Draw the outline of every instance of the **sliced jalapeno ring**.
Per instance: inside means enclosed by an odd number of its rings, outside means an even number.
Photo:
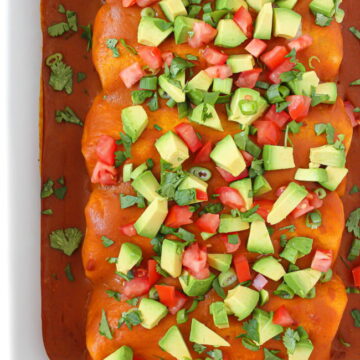
[[[209,181],[207,180],[211,179],[212,175],[211,171],[206,168],[202,167],[192,167],[189,171],[191,174],[195,176],[204,181]]]

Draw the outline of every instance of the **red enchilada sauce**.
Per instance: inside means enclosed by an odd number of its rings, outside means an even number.
[[[77,227],[85,232],[84,208],[87,202],[90,191],[90,182],[81,152],[82,128],[78,125],[55,122],[55,112],[63,109],[67,106],[71,107],[83,122],[92,102],[101,89],[97,75],[91,61],[91,52],[87,51],[87,40],[81,37],[83,29],[55,38],[47,36],[48,25],[62,21],[63,17],[58,10],[59,0],[43,0],[42,7],[44,39],[43,58],[54,53],[63,53],[64,61],[72,67],[74,74],[73,94],[68,95],[63,92],[55,92],[49,85],[49,72],[45,63],[43,69],[43,94],[42,103],[43,109],[42,140],[42,176],[43,182],[50,178],[54,180],[64,177],[67,192],[63,200],[50,196],[43,200],[43,210],[52,209],[53,215],[42,215],[42,289],[43,331],[46,350],[52,360],[76,360],[91,358],[87,355],[85,341],[85,326],[89,297],[91,286],[85,277],[81,260],[81,251],[77,251],[70,257],[52,249],[49,245],[48,235],[52,230],[70,227]],[[341,7],[347,12],[343,25],[344,47],[344,58],[340,74],[340,92],[356,105],[360,106],[360,88],[347,86],[350,82],[360,77],[360,70],[357,59],[360,54],[360,42],[348,31],[348,27],[359,23],[359,13],[356,1],[348,0]],[[355,328],[349,311],[359,306],[359,294],[349,294],[348,304],[336,338],[333,343],[333,359],[354,360],[360,356],[359,331]],[[347,159],[349,171],[347,189],[343,198],[345,206],[346,216],[360,204],[360,193],[349,195],[349,191],[359,180],[358,154],[360,150],[360,144],[357,140],[359,129],[355,128],[352,146]],[[61,2],[65,8],[76,12],[79,24],[85,26],[93,23],[96,13],[101,5],[101,1],[75,1],[65,0]],[[339,256],[335,268],[347,286],[352,286],[353,282],[350,270],[344,265]],[[353,237],[345,231],[340,254],[345,260]],[[75,281],[70,281],[64,270],[69,264]],[[85,79],[78,83],[76,79],[79,72],[87,74]],[[341,338],[352,345],[346,348],[339,340]],[[128,25],[125,19],[122,25],[125,29]],[[88,270],[96,264],[88,263]],[[350,266],[359,264],[359,260]]]

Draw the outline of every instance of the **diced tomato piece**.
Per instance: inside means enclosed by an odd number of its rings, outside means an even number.
[[[134,228],[134,223],[131,223],[126,225],[120,226],[120,232],[124,235],[131,237],[136,235],[137,233],[135,227]]]
[[[194,33],[192,37],[189,37],[188,42],[190,46],[194,48],[198,48],[207,44],[212,41],[215,37],[218,31],[211,26],[203,21],[198,21],[200,22],[195,22],[193,26],[193,33]]]
[[[264,52],[267,46],[267,43],[262,40],[253,38],[250,42],[249,42],[245,48],[245,50],[249,52],[252,55],[257,58],[258,57]]]
[[[205,69],[205,71],[210,77],[215,78],[225,79],[228,78],[233,75],[231,68],[229,65],[215,65],[217,66],[212,66]]]
[[[313,41],[312,37],[306,34],[300,37],[289,42],[287,45],[290,49],[295,49],[296,52],[300,51],[309,47],[312,45]]]
[[[273,316],[273,320],[272,320],[274,324],[280,325],[284,327],[288,327],[294,325],[295,323],[294,319],[291,316],[289,312],[284,305],[282,305],[275,311]]]
[[[193,126],[188,123],[179,123],[174,129],[175,131],[187,145],[191,152],[195,152],[201,148],[202,147],[202,143],[196,133],[193,127]]]
[[[248,170],[246,169],[236,177],[234,176],[230,173],[223,169],[219,167],[215,167],[226,182],[230,182],[242,179],[247,177],[248,175]]]
[[[200,247],[198,243],[194,243],[188,247],[185,251],[183,255],[182,263],[185,268],[190,272],[192,276],[196,277],[198,279],[205,279],[210,275],[209,271],[209,267],[207,261],[207,251],[206,247]]]
[[[95,166],[92,174],[91,181],[93,183],[98,183],[104,185],[114,185],[118,182],[116,180],[117,174],[116,167],[108,165],[100,161],[98,161]]]
[[[136,0],[137,5],[142,8],[147,7],[155,3],[156,2],[158,1],[156,0]]]
[[[175,302],[174,306],[170,307],[169,306],[169,311],[172,315],[176,314],[179,310],[183,308],[186,303],[188,299],[186,295],[177,290],[175,290]]]
[[[194,162],[195,163],[203,163],[210,162],[210,154],[212,149],[212,145],[211,141],[207,141],[198,152],[195,157]]]
[[[268,282],[268,280],[261,274],[257,274],[257,275],[254,279],[252,283],[252,286],[259,291],[263,289],[266,285]]]
[[[258,130],[256,134],[257,136],[257,142],[259,145],[263,145],[267,144],[272,145],[276,145],[279,143],[281,136],[281,130],[276,124],[271,121],[263,120],[258,120],[253,124],[257,129]]]
[[[232,253],[236,252],[239,248],[241,244],[241,241],[238,233],[234,232],[234,233],[221,234],[221,240],[223,241],[227,253]],[[236,235],[238,239],[238,242],[235,244],[229,242],[229,235]]]
[[[271,82],[275,84],[279,84],[281,82],[280,75],[285,72],[291,71],[294,67],[296,65],[289,60],[287,58],[284,62],[277,67],[269,74],[269,78]]]
[[[322,272],[326,272],[330,269],[332,264],[333,254],[332,250],[316,250],[316,251],[311,264],[311,268],[314,270],[317,270]]]
[[[125,6],[125,8],[130,7],[136,4],[136,0],[122,0],[122,4],[124,8]]]
[[[114,165],[115,159],[115,155],[114,153],[116,149],[116,144],[115,139],[110,136],[106,135],[101,135],[97,143],[96,150],[96,152],[97,156],[100,161],[108,165]]]
[[[176,301],[175,290],[176,292],[175,286],[167,285],[155,285],[155,289],[156,289],[159,296],[159,298],[160,302],[168,307],[172,307],[176,305]]]
[[[353,104],[349,101],[345,101],[344,104],[346,112],[350,120],[353,127],[355,127],[359,125],[360,124],[360,120],[356,118],[355,114],[353,110],[354,110],[354,108]]]
[[[134,85],[145,75],[145,73],[142,69],[139,63],[136,62],[122,70],[120,73],[120,77],[124,83],[127,88],[131,88]]]
[[[122,292],[124,299],[129,299],[147,294],[149,291],[151,286],[148,278],[146,277],[135,277],[135,278],[130,280],[130,281],[125,282],[125,284]]]
[[[241,73],[240,74],[238,78],[235,82],[235,85],[239,87],[254,88],[262,70],[263,69],[257,68],[251,70],[245,71]]]
[[[276,112],[276,106],[273,104],[267,112],[264,117],[264,120],[273,121],[281,130],[290,119],[290,117],[288,113],[284,111],[278,112]]]
[[[199,217],[197,221],[195,223],[198,228],[203,232],[212,233],[216,233],[220,223],[220,218],[219,214],[215,214],[207,213]]]
[[[272,209],[274,203],[275,202],[270,200],[264,199],[260,200],[255,200],[253,204],[254,206],[254,207],[258,205],[259,207],[256,212],[258,214],[266,221],[268,215]]]
[[[293,95],[286,97],[286,101],[289,103],[288,108],[290,116],[293,120],[299,120],[304,117],[308,114],[311,102],[311,98],[307,96],[301,95]]]
[[[245,161],[247,167],[249,167],[254,159],[254,157],[249,153],[243,150],[240,150],[241,153]]]
[[[153,286],[161,277],[161,275],[157,272],[156,268],[157,264],[156,260],[150,259],[148,261],[148,270],[147,272],[150,285],[151,286]]]
[[[161,56],[162,56],[163,61],[164,65],[170,66],[172,61],[174,57],[173,53],[171,52],[163,52]]]
[[[250,13],[245,7],[241,6],[240,9],[235,12],[233,19],[237,24],[245,35],[249,38],[252,36],[253,30],[253,21]]]
[[[251,276],[249,264],[247,259],[244,255],[238,254],[237,253],[234,257],[234,265],[238,280],[241,283],[246,281],[251,280]]]
[[[286,56],[289,52],[285,46],[275,46],[273,49],[263,54],[260,58],[263,63],[269,68],[273,70],[276,68],[286,60]]]
[[[207,63],[211,64],[212,65],[221,65],[225,64],[228,58],[228,55],[217,49],[213,47],[208,47],[203,51],[203,55]]]
[[[352,272],[354,281],[354,285],[357,287],[360,287],[360,266],[356,266],[358,267],[353,268]]]
[[[206,192],[198,189],[195,189],[196,193],[196,199],[199,201],[206,201],[208,200],[208,196]]]
[[[310,212],[316,209],[321,207],[323,203],[323,200],[319,199],[317,195],[314,193],[308,193],[308,194],[299,204],[291,213],[291,216],[296,219],[297,218]]]
[[[191,218],[193,214],[192,210],[191,212],[189,206],[185,206],[173,205],[170,209],[165,221],[165,225],[171,227],[176,228],[193,223],[193,222]]]
[[[156,47],[148,46],[142,46],[137,49],[140,58],[152,69],[158,69],[162,67],[163,63],[162,55],[160,50]]]
[[[227,206],[233,209],[244,209],[245,205],[245,202],[239,191],[233,188],[227,186],[223,186],[215,190],[215,193],[220,195],[219,199],[223,205]]]

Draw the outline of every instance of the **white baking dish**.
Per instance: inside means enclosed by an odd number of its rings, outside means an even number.
[[[4,47],[0,56],[5,63],[0,67],[4,70],[5,86],[3,83],[1,98],[5,103],[1,108],[6,113],[1,117],[2,137],[2,164],[5,164],[6,184],[1,184],[1,205],[3,210],[0,222],[4,224],[6,237],[1,239],[2,245],[2,255],[6,258],[1,263],[9,268],[8,288],[2,288],[3,293],[1,297],[10,302],[10,313],[6,307],[5,325],[2,318],[2,329],[5,349],[1,356],[2,359],[21,360],[19,359],[38,360],[48,359],[43,344],[41,326],[40,249],[40,205],[39,138],[38,133],[41,54],[40,0],[1,0],[0,5],[2,46]]]

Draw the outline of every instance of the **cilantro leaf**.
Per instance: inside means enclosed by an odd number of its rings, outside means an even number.
[[[264,349],[264,360],[282,360],[282,359],[275,355],[275,354],[279,352],[278,350],[269,350],[265,348]]]
[[[191,203],[196,200],[196,190],[194,189],[184,189],[182,190],[177,190],[175,193],[174,199],[177,204],[180,205],[187,205]]]
[[[111,290],[106,290],[106,294],[110,297],[113,298],[118,301],[121,301],[121,296],[119,292]]]
[[[53,180],[49,179],[43,184],[43,186],[41,192],[41,198],[45,198],[50,197],[53,193],[54,192],[53,188],[54,184]]]
[[[315,124],[314,129],[317,136],[321,135],[325,133],[328,144],[334,144],[335,130],[331,123],[317,123],[319,124]]]
[[[69,25],[65,22],[59,22],[61,23],[54,24],[48,27],[48,32],[49,36],[53,37],[57,37],[63,35],[66,31],[67,33],[70,29]]]
[[[202,215],[206,213],[216,214],[221,212],[223,209],[224,208],[222,204],[220,203],[211,203],[207,205],[199,212],[199,215]]]
[[[359,238],[360,236],[360,229],[359,225],[360,217],[360,208],[357,208],[357,209],[351,212],[349,217],[346,223],[347,231],[354,234],[356,236],[355,237]]]
[[[104,309],[102,309],[101,322],[100,320],[99,328],[98,330],[101,335],[111,340],[113,338],[111,330],[107,320],[106,313]]]
[[[355,27],[353,26],[349,28],[349,31],[358,39],[360,39],[360,31]]]
[[[287,328],[282,338],[284,345],[290,354],[293,354],[295,350],[297,342],[300,341],[300,337],[298,332],[297,331],[290,328]]]
[[[76,280],[75,279],[72,272],[71,265],[72,264],[67,264],[64,270],[66,276],[68,280],[72,282]]]
[[[194,343],[193,346],[194,351],[200,354],[204,352],[206,350],[206,346],[200,344]]]
[[[73,71],[71,67],[66,64],[62,61],[63,55],[59,53],[56,53],[49,56],[46,60],[46,64],[51,70],[49,81],[49,85],[56,91],[62,91],[64,90],[67,94],[71,94],[73,89],[73,81],[72,79],[73,75]]]
[[[354,321],[354,326],[360,328],[360,310],[356,309],[354,309],[351,311],[351,315]]]
[[[114,38],[110,38],[106,40],[106,45],[108,49],[112,50],[113,57],[118,58],[120,55],[118,48],[116,47],[118,43],[118,40]]]
[[[143,197],[141,196],[136,196],[120,194],[120,198],[121,208],[123,209],[136,205],[140,208],[144,208],[145,206],[145,201]]]
[[[78,248],[82,240],[83,234],[79,229],[75,228],[68,228],[64,229],[59,229],[54,231],[49,235],[50,241],[50,246],[55,249],[63,251],[65,255],[71,256],[74,251]]]
[[[114,241],[109,238],[106,236],[102,236],[101,238],[103,246],[107,248],[108,247],[109,247],[114,244]]]
[[[141,323],[142,321],[140,312],[136,309],[134,309],[127,312],[122,313],[122,315],[120,319],[119,318],[118,327],[119,327],[124,324],[131,330],[133,326],[135,326]]]
[[[81,126],[83,126],[83,122],[80,120],[76,114],[70,107],[67,106],[63,109],[65,110],[60,110],[56,111],[55,115],[55,119],[57,123],[60,123],[65,122],[75,124]]]
[[[251,319],[247,322],[244,322],[243,327],[246,332],[246,337],[256,342],[260,342],[259,333],[258,321],[255,319]]]
[[[223,359],[223,355],[221,350],[219,349],[214,349],[206,353],[214,360],[221,360]]]
[[[67,22],[69,26],[70,30],[74,31],[75,33],[78,29],[77,20],[77,16],[76,12],[69,10],[67,10],[66,13]]]
[[[170,73],[171,77],[175,78],[178,74],[187,69],[190,68],[194,67],[194,64],[191,62],[184,59],[180,57],[174,57],[171,63],[170,68]]]
[[[81,37],[87,41],[87,51],[91,51],[90,50],[92,47],[92,35],[93,37],[92,31],[91,24],[89,24],[85,26],[81,26],[83,30]]]

